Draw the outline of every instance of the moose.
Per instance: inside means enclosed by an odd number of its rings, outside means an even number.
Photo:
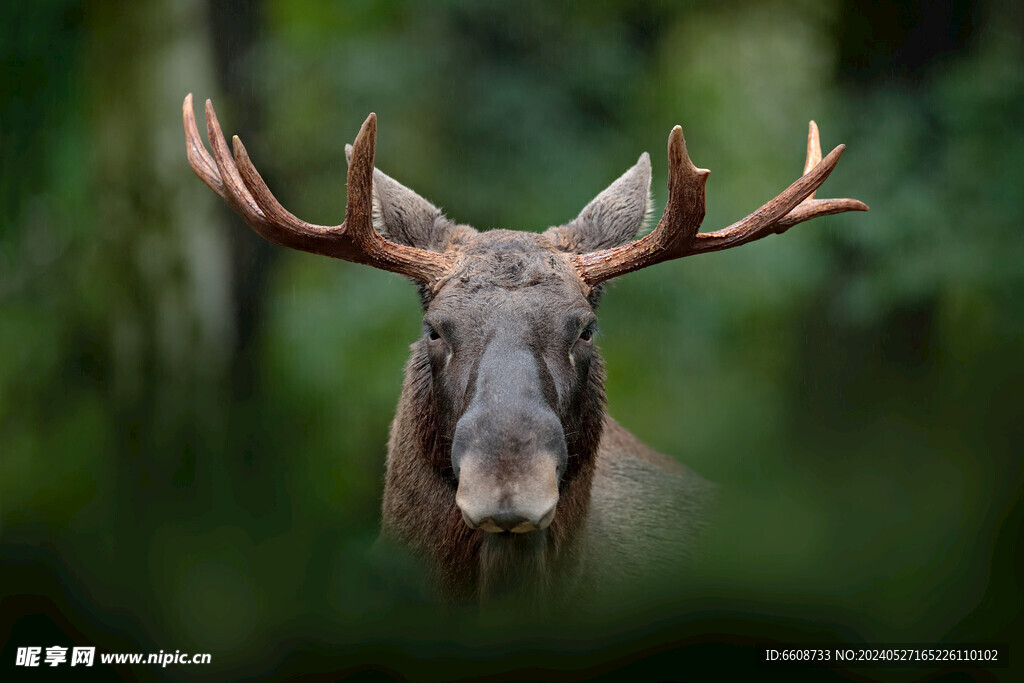
[[[673,459],[646,446],[607,414],[602,359],[594,345],[597,307],[603,284],[615,277],[666,261],[739,246],[820,216],[869,208],[859,200],[815,198],[815,193],[839,161],[843,144],[822,158],[817,126],[811,121],[804,174],[776,197],[733,225],[714,232],[698,233],[705,214],[705,184],[709,171],[693,166],[679,125],[668,137],[669,193],[664,213],[653,230],[637,240],[650,209],[651,162],[646,153],[568,223],[538,233],[496,229],[482,232],[447,219],[436,206],[375,168],[376,116],[370,113],[347,152],[347,210],[342,224],[330,227],[307,223],[286,210],[273,196],[236,135],[230,151],[210,100],[204,105],[210,153],[200,138],[190,93],[182,105],[188,160],[195,173],[262,237],[279,245],[362,264],[407,276],[416,282],[424,313],[422,333],[412,345],[387,451],[381,537],[412,552],[442,602],[483,605],[503,598],[560,604],[638,584],[685,564],[703,539],[716,487]]]

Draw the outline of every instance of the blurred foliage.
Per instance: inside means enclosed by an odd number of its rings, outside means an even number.
[[[377,165],[466,223],[537,230],[567,220],[646,149],[653,153],[657,210],[665,200],[664,139],[681,122],[695,163],[711,169],[706,230],[725,225],[774,195],[801,171],[807,118],[818,120],[826,149],[845,141],[849,149],[820,194],[863,198],[873,211],[827,218],[745,248],[641,271],[609,287],[600,311],[611,413],[644,441],[676,457],[723,488],[720,518],[707,562],[638,638],[664,643],[711,628],[752,637],[892,641],[1021,641],[1020,554],[1024,371],[1024,166],[1024,14],[1014,2],[635,2],[563,3],[318,1],[112,3],[53,0],[6,6],[0,26],[0,198],[6,219],[0,226],[0,539],[3,565],[1,639],[6,663],[18,645],[93,644],[112,650],[213,651],[213,674],[301,670],[297,655],[327,670],[385,661],[404,676],[445,677],[429,660],[459,657],[471,626],[441,644],[420,629],[435,618],[373,580],[362,558],[375,539],[388,424],[399,394],[406,348],[421,330],[415,289],[396,276],[264,246],[194,177],[185,162],[178,106],[186,91],[214,99],[227,133],[238,133],[284,204],[311,221],[335,223],[344,215],[344,148],[369,110],[380,116]],[[574,651],[569,669],[621,655],[589,651],[582,634],[535,652]],[[510,655],[479,644],[479,657]]]

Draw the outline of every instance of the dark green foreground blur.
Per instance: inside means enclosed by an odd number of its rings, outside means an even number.
[[[109,679],[272,678],[323,671],[441,680],[485,673],[518,679],[723,677],[754,664],[757,643],[1008,642],[1016,668],[976,670],[968,676],[1013,679],[1024,661],[1020,548],[1024,394],[1024,10],[1015,2],[607,2],[595,3],[220,1],[84,2],[53,0],[6,5],[0,23],[0,658],[12,668],[18,646],[93,646],[104,652],[210,652],[210,666],[93,667]],[[180,102],[189,91],[215,100],[225,132],[238,134],[281,201],[304,219],[332,225],[344,217],[345,148],[370,110],[379,116],[378,166],[467,224],[537,230],[567,220],[647,149],[652,155],[657,216],[666,197],[665,139],[681,123],[695,164],[711,169],[705,231],[723,227],[774,196],[801,172],[808,119],[819,122],[825,151],[844,141],[847,152],[820,195],[863,199],[872,212],[821,219],[743,248],[666,264],[624,277],[606,292],[600,313],[611,415],[646,442],[721,486],[719,520],[704,562],[670,588],[655,587],[604,620],[524,626],[513,618],[440,613],[414,591],[393,587],[362,559],[375,540],[388,426],[399,394],[407,346],[422,330],[414,287],[400,277],[263,243],[194,176],[185,159]],[[916,680],[926,673],[858,669],[868,679]],[[831,675],[824,670],[782,670],[788,680]]]

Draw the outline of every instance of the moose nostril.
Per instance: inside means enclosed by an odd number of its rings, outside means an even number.
[[[532,522],[522,515],[514,513],[500,513],[491,516],[489,520],[493,525],[504,531],[510,531],[530,522]]]

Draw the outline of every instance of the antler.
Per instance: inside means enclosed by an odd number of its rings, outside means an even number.
[[[612,278],[658,263],[695,254],[731,248],[776,233],[781,233],[798,223],[821,216],[849,211],[865,211],[869,208],[862,202],[852,199],[814,199],[815,192],[833,170],[846,145],[839,145],[822,160],[819,133],[815,123],[810,121],[804,175],[776,197],[740,221],[715,232],[697,233],[705,214],[705,184],[709,171],[695,167],[688,156],[681,128],[676,125],[668,139],[669,179],[669,198],[663,215],[654,230],[643,238],[618,247],[574,256],[573,263],[583,281],[590,287]]]
[[[195,173],[262,237],[279,245],[350,261],[405,275],[429,283],[437,282],[450,268],[451,258],[443,254],[394,243],[384,238],[374,229],[372,221],[372,184],[376,135],[376,115],[371,113],[363,124],[354,142],[352,158],[348,171],[346,218],[341,225],[329,227],[307,223],[287,211],[275,198],[252,163],[239,137],[233,136],[233,157],[229,150],[210,99],[205,106],[208,138],[213,152],[212,158],[200,138],[194,114],[193,98],[190,92],[182,103],[188,161]]]

